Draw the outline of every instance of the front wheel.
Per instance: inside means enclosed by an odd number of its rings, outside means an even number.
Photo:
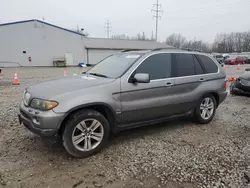
[[[88,157],[100,151],[106,144],[108,140],[110,131],[109,124],[105,117],[97,111],[91,110],[83,110],[73,114],[67,119],[63,135],[63,144],[68,153],[76,157]]]
[[[217,103],[216,105],[216,101],[213,95],[209,94],[204,96],[203,96],[198,103],[195,109],[194,113],[194,117],[196,122],[202,124],[206,124],[210,122],[213,118],[215,114]]]

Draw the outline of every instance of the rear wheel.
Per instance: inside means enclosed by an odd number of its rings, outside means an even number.
[[[210,122],[213,118],[215,114],[216,108],[216,101],[213,95],[209,94],[201,98],[197,105],[195,109],[194,114],[195,121],[201,124],[206,124]]]
[[[108,140],[110,131],[108,122],[104,116],[98,112],[93,110],[82,110],[70,116],[66,122],[66,126],[64,130],[63,137],[63,144],[68,153],[76,157],[88,157],[100,151],[106,144]]]

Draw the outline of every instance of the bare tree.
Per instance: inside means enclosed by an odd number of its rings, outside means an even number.
[[[201,40],[191,40],[193,41],[189,40],[191,41],[186,41],[183,45],[182,47],[185,48],[196,50],[200,50],[204,52],[210,53],[212,50],[211,51],[211,46],[207,43],[206,43]]]
[[[186,40],[186,38],[180,34],[171,34],[166,40],[166,44],[167,44],[174,47],[179,48],[181,48],[185,42]]]
[[[146,40],[153,40],[149,38],[148,38],[145,33],[146,32],[141,32],[143,33],[139,33],[135,36],[128,36],[124,34],[118,35],[113,35],[112,38],[115,39],[121,39],[126,40],[124,39],[129,40],[143,40],[141,41]]]
[[[244,52],[250,51],[250,31],[248,32],[244,32],[242,37],[243,39],[243,41],[242,48]]]

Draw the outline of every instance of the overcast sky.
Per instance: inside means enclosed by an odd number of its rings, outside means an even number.
[[[29,19],[37,19],[42,20],[43,16],[46,22],[71,29],[79,26],[89,32],[91,37],[106,37],[104,25],[106,20],[110,20],[112,26],[111,35],[121,34],[125,34],[130,36],[134,36],[138,33],[144,31],[149,38],[153,30],[155,32],[155,21],[152,17],[151,9],[156,0],[0,0],[0,23],[4,23]],[[162,5],[163,14],[159,24],[159,41],[164,41],[169,34],[174,33],[181,33],[189,39],[202,39],[208,42],[212,42],[216,34],[221,32],[244,31],[250,30],[250,0],[158,0]]]

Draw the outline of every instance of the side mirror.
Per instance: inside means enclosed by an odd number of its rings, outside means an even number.
[[[149,83],[150,81],[150,79],[149,74],[145,73],[138,73],[134,75],[135,76],[130,79],[132,83]]]
[[[246,68],[245,71],[250,71],[250,68]]]

